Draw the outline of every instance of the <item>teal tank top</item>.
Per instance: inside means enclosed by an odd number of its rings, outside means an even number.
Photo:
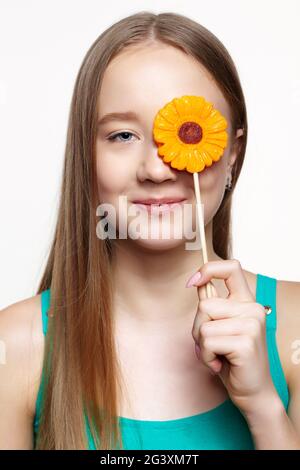
[[[147,450],[255,450],[254,443],[245,418],[229,397],[219,405],[205,412],[177,419],[163,421],[139,420],[123,417],[118,417],[120,425],[124,448],[126,450],[142,449]],[[289,392],[279,355],[276,342],[276,279],[262,274],[257,274],[256,293],[256,302],[272,306],[272,312],[266,316],[266,337],[270,370],[273,382],[279,396],[287,412],[289,401]],[[34,444],[37,436],[41,408],[41,403],[44,380],[42,371],[42,376],[37,397],[33,428]],[[47,314],[50,302],[50,289],[41,292],[41,309],[44,335],[46,335],[48,319]],[[86,419],[86,430],[89,444],[88,449],[95,450],[95,445]]]

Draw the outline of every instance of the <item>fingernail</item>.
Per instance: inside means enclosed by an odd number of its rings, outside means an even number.
[[[200,280],[201,276],[201,274],[199,271],[197,272],[187,281],[186,286],[187,287],[191,287]]]
[[[201,350],[198,344],[196,342],[195,344],[195,351],[196,355],[199,360],[201,359]]]

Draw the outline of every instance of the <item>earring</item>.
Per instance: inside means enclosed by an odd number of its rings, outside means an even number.
[[[227,182],[225,187],[227,190],[231,190],[232,186],[232,174],[230,173],[227,179]]]

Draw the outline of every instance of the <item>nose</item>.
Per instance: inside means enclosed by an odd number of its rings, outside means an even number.
[[[137,170],[137,178],[141,183],[148,180],[156,183],[160,183],[167,180],[176,181],[177,177],[177,170],[170,167],[168,163],[165,163],[158,153],[158,148],[155,142],[153,140],[153,144],[144,147],[143,151],[143,155],[140,160]]]

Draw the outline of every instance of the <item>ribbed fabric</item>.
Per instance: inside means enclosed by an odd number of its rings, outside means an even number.
[[[137,420],[123,417],[119,417],[124,448],[126,450],[140,449],[169,450],[231,450],[254,449],[254,443],[246,421],[242,414],[229,398],[213,409],[194,415],[177,419],[164,421],[142,420]],[[289,398],[289,391],[278,353],[276,338],[277,315],[276,310],[276,289],[277,283],[276,279],[262,274],[257,274],[256,295],[256,301],[264,305],[271,305],[272,313],[267,315],[266,328],[266,337],[270,370],[274,385],[286,410],[288,410]],[[47,334],[48,317],[47,313],[50,303],[50,289],[41,292],[41,308],[43,323],[43,333]],[[44,372],[42,376],[37,398],[33,432],[35,440],[38,427],[44,382]],[[89,445],[88,449],[94,450],[95,446],[86,420],[86,429]]]

